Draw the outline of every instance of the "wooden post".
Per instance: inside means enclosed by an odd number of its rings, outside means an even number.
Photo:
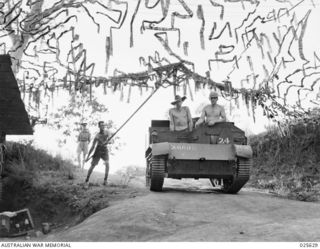
[[[189,81],[189,78],[186,78],[186,82],[189,92],[190,98],[193,102],[193,96]]]

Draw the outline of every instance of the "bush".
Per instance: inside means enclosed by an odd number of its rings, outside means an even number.
[[[124,168],[120,170],[119,170],[115,173],[118,178],[119,183],[118,183],[120,186],[127,187],[132,180],[134,179],[145,175],[145,171],[142,167],[136,166],[128,166]]]
[[[305,118],[300,120],[296,120],[268,128],[266,133],[248,138],[253,149],[253,166],[250,183],[255,187],[268,189],[280,195],[305,201],[311,201],[319,199],[320,167],[320,115],[311,115],[309,119]]]
[[[43,150],[34,148],[31,143],[21,144],[13,142],[8,142],[6,145],[5,170],[5,175],[9,175],[13,177],[22,177],[29,181],[31,178],[35,178],[38,173],[45,171],[52,171],[57,172],[68,179],[74,179],[73,171],[75,167],[70,161],[64,159],[60,156],[53,156],[49,154]]]

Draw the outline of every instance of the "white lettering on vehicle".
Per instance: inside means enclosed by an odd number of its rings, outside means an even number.
[[[175,145],[171,144],[171,149],[174,150],[189,150],[189,151],[193,150],[193,147],[189,145]]]
[[[228,136],[227,138],[223,138],[219,137],[218,140],[218,144],[229,144],[230,142]]]

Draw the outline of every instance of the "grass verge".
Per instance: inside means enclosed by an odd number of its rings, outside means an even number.
[[[58,229],[75,225],[94,213],[109,206],[111,201],[131,198],[144,193],[141,189],[130,188],[126,185],[111,184],[106,187],[96,182],[102,182],[103,175],[93,172],[89,189],[84,188],[84,182],[86,171],[82,171],[73,165],[71,161],[65,160],[58,156],[52,156],[42,150],[35,149],[31,144],[7,143],[6,164],[3,181],[4,185],[4,197],[0,207],[0,211],[16,211],[24,208],[28,208],[34,221],[36,229],[41,229],[41,224],[45,222],[49,223],[53,229]]]
[[[276,194],[290,198],[305,201],[320,201],[320,115],[313,116],[302,120],[294,121],[275,127],[270,127],[266,133],[261,135],[250,137],[250,143],[253,149],[254,156],[253,161],[253,168],[251,172],[251,179],[248,185],[254,187],[262,189],[267,189]]]

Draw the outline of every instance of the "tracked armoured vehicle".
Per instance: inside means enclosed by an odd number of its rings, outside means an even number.
[[[149,129],[149,145],[146,151],[145,155],[147,163],[146,172],[146,185],[153,191],[162,191],[165,178],[181,179],[182,178],[192,178],[196,179],[203,178],[208,178],[213,186],[219,188],[226,193],[235,194],[244,186],[249,179],[249,175],[251,166],[252,150],[247,141],[244,131],[238,128],[231,122],[226,122],[218,123],[210,127],[205,125],[200,126],[191,132],[174,132],[169,130],[169,121],[165,120],[153,120]]]

